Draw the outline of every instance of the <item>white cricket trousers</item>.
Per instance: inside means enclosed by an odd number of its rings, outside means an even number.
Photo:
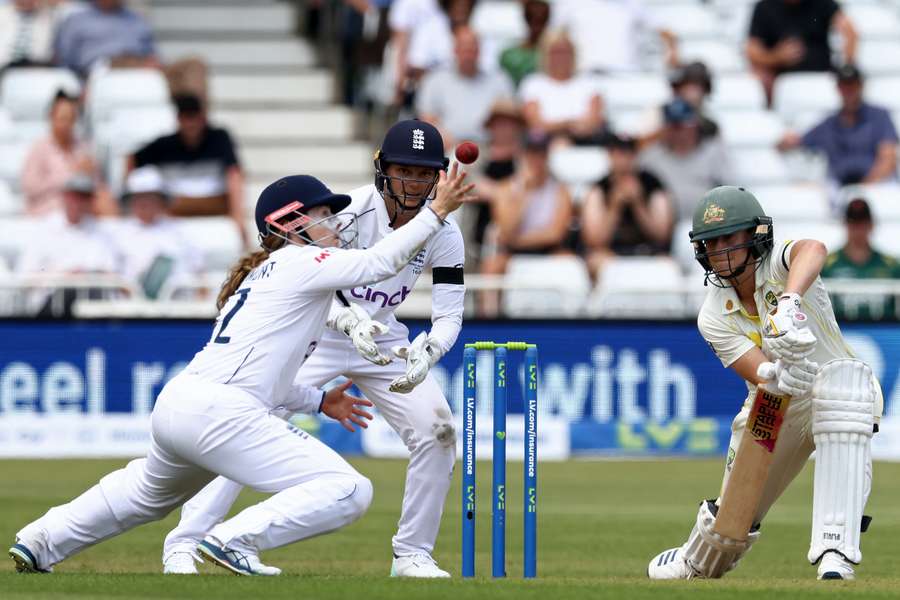
[[[67,504],[53,508],[16,534],[35,554],[40,567],[47,568],[92,545],[144,523],[161,519],[219,474],[257,490],[275,495],[216,526],[209,534],[223,544],[236,549],[247,547],[270,549],[334,530],[357,520],[367,509],[372,499],[372,484],[332,450],[306,433],[273,416],[263,404],[241,390],[182,374],[173,379],[162,391],[151,416],[151,447],[147,456],[103,477],[98,484]]]
[[[327,331],[318,346],[297,374],[296,381],[319,387],[341,375],[351,379],[402,439],[410,452],[401,515],[397,532],[392,541],[393,551],[398,555],[432,552],[439,530],[444,503],[449,489],[456,456],[456,435],[449,405],[435,379],[430,375],[408,394],[393,393],[388,390],[391,380],[405,373],[405,363],[397,360],[386,366],[375,365],[360,357],[346,336]],[[172,553],[190,551],[218,522],[225,518],[242,489],[239,483],[218,478],[184,505],[180,522],[166,537],[163,553],[164,562]],[[409,343],[405,338],[392,341],[378,340],[382,346]]]

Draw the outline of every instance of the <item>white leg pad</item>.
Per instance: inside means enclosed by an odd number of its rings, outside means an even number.
[[[870,447],[873,431],[876,390],[871,370],[864,362],[854,359],[837,359],[827,363],[818,371],[813,387],[812,414],[812,431],[816,449],[812,534],[808,559],[815,565],[828,550],[838,552],[853,563],[860,563],[862,556],[860,549],[860,529],[864,506],[871,483]]]
[[[715,516],[713,512],[715,505],[710,501],[704,501],[699,508],[696,524],[683,548],[683,553],[685,560],[695,573],[697,577],[706,578],[720,578],[727,572],[733,569],[739,561],[759,537],[759,531],[752,531],[746,540],[736,540],[724,537],[714,532]]]

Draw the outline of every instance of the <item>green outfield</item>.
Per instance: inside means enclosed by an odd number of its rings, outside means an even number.
[[[785,598],[844,597],[897,598],[900,593],[896,540],[900,538],[900,465],[879,463],[875,467],[876,484],[867,512],[875,516],[871,530],[863,536],[864,561],[857,582],[817,583],[814,569],[806,563],[812,495],[812,468],[808,468],[766,519],[761,540],[736,571],[720,581],[650,583],[644,578],[647,561],[657,552],[680,543],[690,529],[701,496],[716,494],[720,469],[719,461],[577,461],[542,464],[539,476],[539,579],[530,582],[521,580],[521,463],[510,463],[508,580],[495,582],[489,578],[489,463],[480,463],[478,578],[473,582],[460,580],[459,476],[454,481],[435,555],[441,566],[454,573],[453,581],[390,581],[390,539],[398,519],[405,463],[400,461],[353,460],[358,469],[375,482],[375,500],[363,520],[338,533],[267,553],[264,559],[285,569],[286,576],[270,579],[235,577],[203,564],[201,577],[160,576],[160,548],[166,532],[176,523],[176,513],[163,522],[147,525],[81,554],[58,566],[54,575],[17,575],[9,560],[0,574],[0,598],[287,598],[296,599],[351,598],[368,600],[375,598],[541,598],[545,600],[591,597],[630,598],[703,598],[760,597],[760,592],[776,592]],[[0,461],[0,540],[10,544],[17,528],[55,504],[63,503],[124,461],[96,460],[56,460],[52,461]],[[255,495],[244,494],[240,505],[254,501]]]

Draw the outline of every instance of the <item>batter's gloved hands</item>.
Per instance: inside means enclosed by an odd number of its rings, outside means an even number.
[[[797,400],[807,399],[811,395],[814,379],[819,367],[817,363],[804,359],[792,364],[778,359],[775,363],[762,363],[757,372],[761,377],[775,382],[779,390]]]
[[[430,342],[426,333],[422,331],[409,346],[396,346],[391,349],[396,357],[407,360],[406,373],[393,381],[389,388],[391,392],[408,393],[425,379],[428,372],[440,357],[440,352],[436,346]]]
[[[351,304],[333,312],[329,317],[327,325],[331,328],[344,333],[349,337],[360,355],[367,360],[377,365],[387,365],[393,360],[389,355],[382,353],[374,340],[374,336],[384,334],[389,331],[387,326],[377,321],[371,319],[370,315],[361,307],[355,304]]]
[[[779,359],[790,362],[798,362],[808,357],[813,351],[817,341],[813,333],[806,327],[807,319],[806,315],[800,311],[800,296],[796,294],[784,294],[779,299],[776,309],[765,316],[763,326],[763,351],[771,359],[775,360]]]

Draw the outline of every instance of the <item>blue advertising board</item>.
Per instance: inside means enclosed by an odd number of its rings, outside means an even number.
[[[747,389],[737,376],[721,365],[690,322],[528,321],[478,321],[466,323],[457,345],[433,370],[457,415],[461,400],[462,368],[462,343],[477,340],[519,340],[539,344],[539,412],[570,421],[572,451],[649,454],[661,452],[698,455],[721,454],[727,443],[730,420],[744,401]],[[0,326],[0,419],[26,415],[148,415],[160,389],[210,337],[211,323],[202,321],[101,321],[49,322],[5,321]],[[845,325],[845,336],[861,357],[869,363],[882,382],[888,415],[895,411],[900,360],[900,325]],[[490,352],[479,357],[479,397],[489,399],[492,385]],[[359,441],[346,439],[324,422],[320,433],[337,447],[359,449]],[[514,387],[509,395],[510,413],[522,412],[522,394]],[[521,358],[513,356],[510,365],[521,379]],[[410,326],[412,336],[429,324],[415,321]],[[488,402],[480,402],[479,411],[489,412]]]

